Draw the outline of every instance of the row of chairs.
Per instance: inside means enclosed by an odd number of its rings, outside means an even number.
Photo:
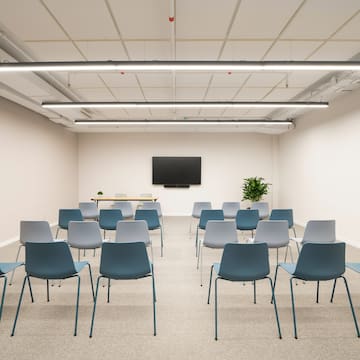
[[[156,314],[155,303],[156,301],[154,271],[152,263],[149,260],[144,242],[122,243],[103,243],[102,248],[99,274],[96,285],[96,292],[94,290],[91,266],[87,261],[82,261],[74,262],[68,245],[63,241],[42,243],[36,242],[27,242],[25,246],[25,263],[21,262],[9,263],[0,263],[0,277],[4,279],[4,284],[0,309],[0,320],[1,318],[6,288],[7,279],[6,274],[20,266],[25,265],[25,276],[23,281],[11,335],[14,336],[22,302],[26,284],[28,284],[32,303],[34,299],[31,283],[31,278],[36,278],[46,280],[47,288],[47,301],[50,302],[49,287],[49,281],[54,280],[64,280],[70,278],[77,278],[77,292],[75,314],[74,336],[77,335],[78,316],[80,289],[80,272],[88,266],[92,293],[93,307],[92,318],[90,332],[90,338],[93,334],[94,323],[100,279],[104,278],[108,280],[108,287],[107,302],[110,302],[110,280],[126,280],[139,279],[147,277],[152,277],[153,319],[154,335],[156,335]]]

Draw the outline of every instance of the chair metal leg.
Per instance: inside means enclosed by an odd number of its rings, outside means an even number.
[[[12,336],[14,336],[17,322],[18,317],[20,308],[22,301],[25,285],[26,282],[28,278],[27,274],[24,278],[21,291],[19,300],[16,313],[12,330],[11,335]]]
[[[15,262],[18,262],[18,260],[21,248],[25,245],[21,244],[20,244],[18,249],[16,258]],[[13,280],[16,268],[12,271],[12,273],[9,284],[11,287]]]
[[[88,265],[89,272],[91,287],[93,300],[93,302],[95,297],[94,290],[93,282],[92,273],[91,266],[88,262]]]
[[[295,239],[297,237],[295,227],[293,226],[292,228],[294,235]]]
[[[297,334],[296,317],[295,310],[295,306],[293,290],[293,287],[292,280],[295,278],[291,277],[290,280],[290,290],[291,294],[292,308],[293,319],[294,333],[294,338],[296,339],[298,338]]]
[[[30,294],[32,304],[33,302],[34,304],[34,300],[31,284],[29,275],[27,278]]]
[[[97,256],[96,255],[96,249],[94,247],[93,252],[93,257]]]
[[[211,268],[210,275],[209,284],[208,293],[208,297],[207,304],[210,304],[210,296],[211,292],[212,278],[214,265],[212,265]]]
[[[1,276],[4,280],[2,295],[1,299],[0,310],[0,319],[1,321],[3,306],[5,297],[7,281],[7,277],[5,276]]]
[[[110,282],[111,284],[110,278],[108,278],[108,282],[107,293],[107,301],[109,304],[110,300],[110,289],[111,285]]]
[[[334,281],[331,297],[330,300],[331,303],[333,303],[333,300],[336,286],[337,280],[336,278]]]
[[[199,228],[197,225],[196,234],[195,244],[196,252],[196,257],[198,257],[198,234]]]
[[[256,282],[254,279],[253,284],[253,298],[254,298],[253,300],[255,305],[256,303]]]
[[[47,287],[47,302],[51,301],[50,300],[49,295],[49,281],[50,280],[46,279]]]
[[[58,225],[55,237],[57,240],[59,232],[60,228]]]
[[[360,337],[360,334],[357,319],[354,310],[353,306],[350,291],[347,282],[346,278],[343,276],[340,277],[343,278],[347,293],[350,306],[354,322],[356,330],[357,336],[358,337]]]
[[[317,288],[316,299],[316,303],[319,303],[319,291],[320,281],[317,281]]]
[[[104,277],[103,276],[99,276],[97,279],[96,291],[95,293],[93,309],[91,325],[89,337],[91,338],[92,336],[94,323],[95,315],[97,300],[99,285],[100,279]]]
[[[153,332],[154,336],[156,336],[157,333],[156,328],[156,299],[155,282],[154,274],[152,271],[152,280],[153,298]]]
[[[83,254],[84,258],[86,255],[86,251],[87,250],[83,249]]]
[[[154,298],[155,296],[155,302],[157,301],[156,292],[155,279],[154,270],[154,266],[155,265],[151,264],[152,273],[154,277],[153,279],[154,283],[154,287],[155,293]]]
[[[80,262],[80,249],[78,249],[78,262]]]
[[[78,278],[77,296],[76,304],[75,319],[74,336],[78,335],[77,334],[78,315],[79,302],[80,292],[80,276],[78,275],[75,276]]]
[[[161,225],[160,227],[161,242],[161,257],[163,257],[163,231]]]
[[[216,278],[215,283],[215,340],[218,340],[218,315],[217,310],[218,312],[218,306],[217,289],[217,282],[219,279],[220,278]]]
[[[279,258],[279,248],[276,248],[276,263],[278,266],[279,262],[279,260],[278,262]]]
[[[276,266],[276,267],[274,279],[274,285],[273,283],[274,292],[275,294],[275,290],[277,279],[277,277],[279,265]],[[273,298],[275,297],[272,297],[271,302],[272,304],[273,302]]]
[[[281,331],[279,318],[277,308],[275,296],[274,287],[272,281],[270,277],[267,277],[269,280],[271,288],[272,294],[272,300],[274,307],[274,309],[276,317],[277,326],[278,330],[279,338],[282,339],[282,336]]]
[[[287,258],[289,248],[289,244],[286,248],[286,249],[284,260],[285,264],[287,260]]]

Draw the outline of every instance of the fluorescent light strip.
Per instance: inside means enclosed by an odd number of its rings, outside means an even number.
[[[50,103],[43,103],[42,108],[119,108],[130,109],[153,108],[158,108],[163,109],[172,108],[327,108],[329,103],[323,102],[187,102],[189,103],[183,102],[173,103],[159,102],[137,103],[131,102],[127,103],[123,102],[77,102],[57,103],[54,102]]]
[[[0,72],[11,72],[62,71],[206,71],[210,72],[215,71],[304,71],[308,70],[315,71],[360,71],[360,61],[260,61],[162,61],[90,61],[88,62],[33,62],[11,63],[0,63]]]
[[[194,121],[176,121],[178,120],[170,121],[154,121],[148,120],[144,121],[136,120],[131,121],[127,120],[75,120],[75,125],[117,125],[135,126],[154,125],[233,125],[271,125],[288,126],[294,124],[290,121],[269,121],[249,120],[217,121],[212,120]]]

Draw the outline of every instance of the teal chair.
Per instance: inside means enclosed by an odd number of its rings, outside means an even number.
[[[268,276],[270,272],[268,254],[268,247],[266,243],[248,244],[233,244],[229,243],[225,245],[221,261],[220,263],[214,263],[211,268],[208,295],[208,305],[210,302],[210,297],[213,271],[217,276],[215,282],[215,340],[218,340],[218,280],[225,280],[235,282],[253,282],[264,279],[268,279],[270,284],[274,308],[276,319],[279,338],[282,338],[273,284],[271,278]]]
[[[58,234],[60,230],[61,229],[68,230],[69,222],[72,221],[84,221],[80,208],[76,208],[78,209],[59,209],[58,224],[58,226],[56,234],[56,238],[58,238]]]
[[[293,210],[291,209],[273,209],[271,212],[269,219],[270,220],[287,220],[288,222],[288,228],[291,229],[292,229],[295,238],[297,237],[296,232],[294,225],[293,216]]]
[[[137,209],[135,213],[135,220],[145,220],[148,226],[149,231],[160,229],[161,245],[161,258],[163,255],[163,232],[162,225],[161,225],[158,213],[159,212],[155,209]]]
[[[74,277],[78,278],[77,295],[75,317],[74,337],[77,335],[78,312],[80,289],[80,271],[86,266],[88,266],[90,278],[93,300],[94,298],[94,293],[91,269],[90,264],[86,261],[74,262],[68,245],[64,242],[40,243],[27,242],[25,246],[25,267],[26,275],[24,278],[12,331],[11,336],[14,336],[24,291],[25,283],[28,282],[30,291],[31,301],[34,302],[34,299],[30,279],[32,277],[46,280],[47,284],[47,301],[49,301],[49,280],[61,280]]]
[[[114,209],[100,209],[99,220],[99,227],[104,230],[104,238],[105,240],[106,230],[116,231],[117,222],[124,219],[123,218],[122,211],[119,209]]]
[[[5,297],[7,282],[7,278],[6,274],[10,272],[12,272],[18,267],[24,265],[24,263],[22,262],[13,262],[11,263],[0,263],[0,278],[3,278],[4,280],[3,290],[2,292],[0,308],[0,319],[1,321],[3,306]]]
[[[360,337],[358,325],[352,302],[350,293],[346,278],[343,275],[345,271],[345,243],[305,243],[302,248],[298,259],[297,264],[283,263],[278,264],[275,274],[274,287],[276,286],[276,281],[279,267],[283,269],[290,274],[290,286],[294,331],[294,336],[296,340],[298,338],[296,321],[295,306],[293,287],[293,280],[298,279],[306,281],[317,281],[317,293],[316,300],[318,303],[319,297],[319,282],[322,281],[337,280],[338,278],[342,278],[344,282],[354,322],[356,330],[357,336]]]
[[[203,230],[205,231],[207,223],[210,220],[224,220],[224,213],[222,209],[221,210],[217,209],[205,209],[201,211],[198,227],[197,225],[195,244],[196,250],[196,257],[198,257],[199,253],[200,244],[199,237],[199,229]]]
[[[252,209],[246,209],[242,210],[238,210],[236,217],[236,225],[238,230],[243,231],[251,231],[251,235],[253,238],[254,234],[254,230],[256,230],[258,222],[260,221],[259,211],[256,209],[250,210]]]
[[[98,292],[100,280],[102,278],[108,279],[109,283],[111,279],[116,280],[134,280],[152,276],[153,304],[153,334],[156,335],[156,311],[155,304],[156,300],[155,287],[155,282],[153,269],[153,265],[150,263],[144,242],[133,242],[131,243],[104,243],[102,249],[100,267],[100,275],[98,275],[95,295],[93,311],[89,338],[92,338],[93,331],[96,308]],[[108,286],[107,301],[110,302],[110,286]]]

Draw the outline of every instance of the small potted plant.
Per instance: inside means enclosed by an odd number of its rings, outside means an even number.
[[[243,199],[241,200],[249,200],[252,202],[256,202],[261,200],[264,195],[268,194],[269,186],[272,184],[264,182],[264,178],[260,177],[248,177],[250,178],[245,178],[244,181],[242,188],[243,195]]]
[[[103,192],[102,191],[98,191],[97,194],[98,196],[102,196],[103,194]]]

